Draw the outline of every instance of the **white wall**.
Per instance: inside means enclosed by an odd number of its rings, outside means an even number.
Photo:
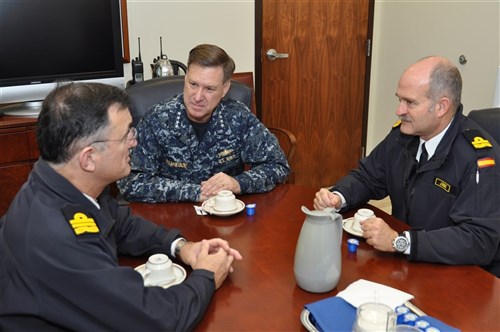
[[[234,60],[236,64],[236,72],[254,71],[254,0],[176,0],[127,0],[127,4],[130,50],[131,59],[138,57],[138,38],[141,38],[141,53],[144,66],[144,79],[151,79],[151,66],[154,58],[160,56],[160,35],[163,40],[163,53],[167,55],[169,59],[174,59],[186,63],[189,51],[196,45],[204,43],[215,44],[223,48]],[[126,80],[131,79],[131,67],[129,63],[124,66]]]
[[[368,126],[367,151],[370,152],[388,133],[392,125],[397,119],[395,115],[397,104],[395,93],[400,75],[410,64],[427,55],[442,55],[456,63],[462,75],[463,83],[462,101],[465,114],[474,109],[492,107],[494,95],[496,74],[500,61],[500,1],[410,1],[393,1],[376,0],[375,7],[373,49]],[[468,60],[467,64],[461,66],[457,60],[462,53]]]
[[[500,0],[481,1],[477,0],[464,1],[450,0],[435,1],[431,0],[408,1],[402,0],[376,0],[375,9],[371,81],[367,141],[368,153],[383,139],[396,119],[395,113],[397,101],[394,95],[399,77],[406,67],[420,58],[432,54],[444,56],[456,62],[462,74],[464,85],[462,98],[466,115],[471,109],[491,107],[493,102],[496,72],[500,62]],[[131,59],[138,55],[137,37],[141,38],[142,59],[145,65],[145,79],[151,78],[150,65],[155,57],[160,56],[159,37],[163,36],[163,51],[169,58],[185,62],[190,49],[200,43],[212,43],[223,47],[236,62],[236,71],[254,71],[254,0],[127,0]],[[458,64],[458,57],[463,54],[469,59],[464,67]],[[126,79],[131,79],[130,64],[125,64]]]

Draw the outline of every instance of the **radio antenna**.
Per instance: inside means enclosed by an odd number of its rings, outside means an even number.
[[[140,62],[142,62],[141,53],[140,41],[140,37],[139,36],[138,41],[139,56],[139,58],[138,56]]]
[[[160,58],[164,57],[163,56],[162,45],[162,38],[160,35]]]

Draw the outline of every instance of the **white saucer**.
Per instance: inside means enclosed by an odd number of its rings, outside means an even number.
[[[363,237],[363,232],[361,231],[356,230],[352,228],[353,222],[353,217],[345,219],[344,218],[342,225],[343,229],[348,233],[359,237]]]
[[[226,211],[219,211],[214,208],[214,198],[211,198],[202,203],[202,208],[207,212],[213,215],[220,216],[230,216],[238,213],[242,211],[245,207],[245,203],[240,200],[236,199],[236,208],[232,210]]]
[[[163,283],[155,284],[145,284],[146,287],[156,286],[166,288],[179,284],[183,281],[185,280],[187,274],[186,273],[185,269],[181,266],[177,264],[173,263],[174,272],[176,276],[176,279],[172,282]],[[143,264],[136,267],[135,270],[140,273],[145,269],[145,264]]]

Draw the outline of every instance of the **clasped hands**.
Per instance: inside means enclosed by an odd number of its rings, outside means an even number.
[[[393,252],[395,251],[393,247],[392,242],[398,233],[389,226],[382,218],[375,217],[364,220],[361,224],[361,227],[363,232],[363,236],[368,244],[381,251],[389,252]],[[327,207],[340,208],[342,201],[339,195],[333,193],[326,189],[322,188],[319,192],[316,193],[314,200],[314,209],[321,210],[327,208]]]
[[[202,202],[215,195],[222,190],[229,190],[235,194],[240,194],[241,190],[240,186],[237,180],[230,176],[222,172],[219,172],[207,180],[201,182],[201,190],[200,201]]]
[[[233,268],[232,265],[235,260],[242,260],[243,258],[239,252],[229,246],[228,242],[219,238],[213,238],[215,239],[204,240],[197,242],[188,242],[180,249],[179,256],[183,263],[190,265],[194,269],[205,269],[214,273],[215,288],[218,289],[226,278],[229,272],[233,272]]]

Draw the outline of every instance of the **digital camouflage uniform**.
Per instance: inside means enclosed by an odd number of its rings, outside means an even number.
[[[276,184],[284,181],[290,170],[287,160],[276,138],[249,110],[243,103],[229,99],[223,99],[213,113],[203,138],[199,142],[187,115],[182,94],[152,107],[138,125],[138,145],[131,153],[131,174],[117,183],[124,198],[130,201],[156,202],[169,201],[199,201],[201,192],[201,183],[219,172],[232,176],[239,182],[242,194],[272,191]],[[250,166],[250,170],[244,170],[244,165]]]

